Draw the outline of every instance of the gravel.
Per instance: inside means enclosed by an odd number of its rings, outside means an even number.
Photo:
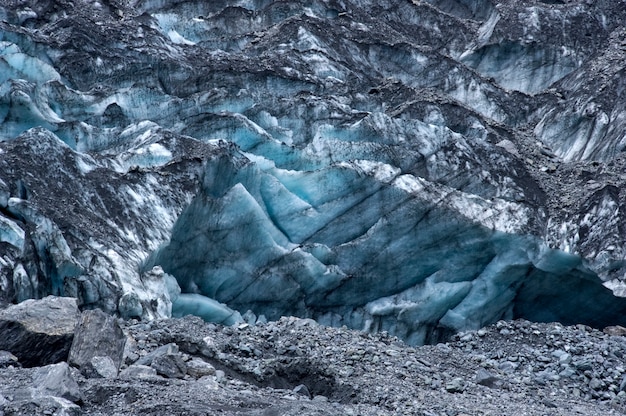
[[[456,334],[449,342],[431,346],[413,347],[385,334],[371,334],[340,328],[327,328],[307,319],[287,318],[254,326],[225,327],[206,323],[196,317],[148,322],[119,321],[128,339],[120,376],[116,378],[87,378],[75,369],[71,374],[78,384],[82,399],[61,409],[61,401],[32,396],[33,375],[37,368],[21,368],[14,364],[0,370],[0,414],[46,414],[33,412],[36,403],[46,403],[48,414],[127,415],[455,415],[613,415],[626,413],[626,338],[580,325],[567,327],[556,323],[534,323],[526,321],[500,322],[477,331]],[[605,332],[621,333],[613,327]]]

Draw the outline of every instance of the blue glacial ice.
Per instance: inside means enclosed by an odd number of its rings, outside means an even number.
[[[61,14],[39,15],[30,9],[0,7],[5,24],[0,31],[0,288],[10,302],[52,293],[76,296],[82,308],[99,307],[122,316],[146,319],[191,313],[228,325],[261,314],[270,319],[291,314],[368,331],[387,331],[416,344],[439,341],[450,333],[516,317],[587,324],[626,323],[626,306],[607,289],[626,295],[622,210],[624,102],[605,91],[621,91],[622,68],[602,65],[607,57],[623,56],[618,42],[598,53],[623,20],[619,13],[607,22],[596,18],[594,6],[562,7],[539,2],[510,2],[430,0],[426,2],[280,2],[248,0],[225,2],[143,0],[125,3],[123,11],[84,3],[94,22],[66,19]],[[591,36],[581,35],[576,22],[585,22]],[[92,42],[79,42],[86,32]]]
[[[216,157],[205,167],[203,188],[177,220],[168,243],[155,252],[149,264],[158,264],[178,279],[183,293],[192,293],[193,297],[179,298],[179,309],[203,314],[198,303],[201,295],[240,311],[248,311],[274,319],[286,314],[310,317],[328,325],[344,325],[369,331],[388,331],[416,344],[435,341],[457,331],[478,328],[496,320],[520,317],[549,318],[567,322],[577,316],[560,313],[585,300],[580,288],[608,299],[611,291],[594,282],[595,276],[578,256],[549,248],[537,238],[519,234],[530,214],[528,209],[501,199],[486,199],[434,184],[379,162],[364,161],[340,162],[315,171],[292,171],[281,169],[259,157],[252,161],[237,152]],[[572,289],[553,293],[552,306],[544,315],[534,309],[544,281],[563,282],[568,281]],[[599,321],[591,313],[584,314],[588,322]],[[213,320],[214,309],[208,307],[206,317]],[[615,319],[620,308],[607,313]]]

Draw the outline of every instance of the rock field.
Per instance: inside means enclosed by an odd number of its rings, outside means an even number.
[[[17,350],[0,353],[0,411],[2,415],[384,415],[615,415],[626,413],[626,328],[608,327],[604,332],[580,325],[567,327],[557,323],[539,324],[521,320],[497,323],[479,330],[457,334],[448,342],[430,346],[412,347],[384,333],[374,335],[343,328],[327,328],[307,319],[287,317],[275,322],[261,322],[230,327],[206,323],[195,317],[147,322],[115,320],[97,311],[87,311],[76,317],[77,325],[68,357],[58,363],[28,368],[21,365],[17,356],[26,357],[34,352]],[[0,313],[0,325],[7,325],[10,313],[12,306]],[[59,304],[57,298],[49,297],[37,303]],[[68,316],[72,316],[72,307],[67,307]],[[53,328],[48,336],[55,336]]]

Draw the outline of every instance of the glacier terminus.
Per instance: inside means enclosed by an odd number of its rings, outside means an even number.
[[[458,332],[514,318],[591,326],[626,325],[626,30],[624,1],[362,0],[217,0],[0,0],[0,301],[8,304],[52,294],[77,298],[80,309],[98,309],[127,318],[149,319],[192,314],[224,324],[294,316],[371,332],[385,331],[416,345],[440,341]]]

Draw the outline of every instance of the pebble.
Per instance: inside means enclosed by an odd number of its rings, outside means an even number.
[[[499,383],[499,378],[493,374],[488,371],[483,369],[479,369],[475,377],[476,384],[483,385],[487,387],[492,388],[496,387]]]
[[[459,393],[464,391],[465,389],[465,383],[463,379],[461,378],[454,378],[445,385],[446,392],[447,391],[451,393]]]

